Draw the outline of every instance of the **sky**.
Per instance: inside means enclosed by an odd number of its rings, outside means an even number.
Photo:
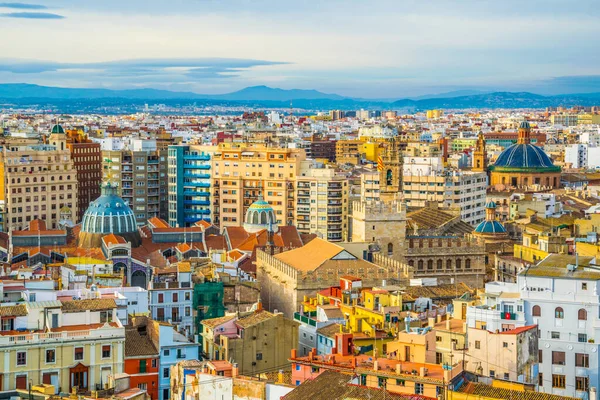
[[[72,0],[40,0],[29,2],[0,2],[0,29],[2,33],[0,59],[0,83],[32,83],[51,86],[108,88],[113,89],[150,88],[211,94],[231,92],[249,86],[264,85],[286,89],[315,89],[323,92],[363,98],[404,98],[459,90],[526,91],[542,94],[600,92],[600,8],[595,0],[577,0],[576,5],[562,0],[297,0],[113,0],[92,1]]]

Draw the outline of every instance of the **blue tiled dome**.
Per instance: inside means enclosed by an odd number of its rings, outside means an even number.
[[[491,221],[487,220],[482,222],[476,227],[475,232],[480,233],[495,234],[506,233],[506,229],[505,228],[500,222],[496,221]]]
[[[555,166],[550,158],[540,147],[530,144],[514,144],[503,151],[494,164],[492,169],[503,168],[510,168],[525,169],[529,168],[542,169],[558,169],[560,168]]]
[[[496,207],[496,203],[494,201],[490,201],[486,203],[485,208],[492,209],[492,208],[495,209]]]
[[[265,229],[276,231],[278,226],[274,210],[270,204],[261,197],[248,208],[245,218],[244,228],[245,228],[247,232],[256,232]]]
[[[103,186],[102,195],[97,199],[91,202],[83,217],[82,221],[81,232],[85,232],[95,234],[106,234],[113,233],[119,235],[138,231],[134,213],[121,197],[116,194],[116,188],[109,186]]]
[[[522,121],[519,128],[522,129],[531,129],[530,125],[528,121]]]

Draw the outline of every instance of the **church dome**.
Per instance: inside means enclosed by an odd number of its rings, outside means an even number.
[[[264,200],[261,197],[248,208],[244,221],[244,227],[246,231],[252,233],[257,232],[263,229],[266,229],[274,232],[278,230],[278,225],[274,210],[270,204]]]
[[[519,129],[529,129],[527,130],[531,129],[531,127],[528,121],[522,121],[520,124]]]
[[[542,169],[552,171],[556,170],[560,172],[560,167],[555,166],[549,156],[538,146],[527,143],[520,144],[515,144],[505,149],[499,156],[495,163],[490,169],[495,170],[499,168],[514,169]]]
[[[487,220],[482,222],[476,227],[475,232],[483,234],[502,234],[506,233],[505,227],[499,222],[494,220],[490,221],[491,220]]]
[[[58,124],[54,125],[51,131],[51,134],[65,134],[65,132],[62,126]]]
[[[117,188],[107,183],[102,186],[102,195],[98,198],[90,203],[82,219],[79,243],[81,247],[101,247],[101,237],[108,234],[113,234],[122,236],[136,247],[140,245],[141,239],[138,230],[134,213],[121,197],[117,196]]]

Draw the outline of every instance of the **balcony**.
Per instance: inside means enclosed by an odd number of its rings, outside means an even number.
[[[303,315],[297,312],[295,313],[294,314],[294,320],[298,321],[302,323],[310,325],[316,327],[317,325],[317,321],[314,319],[308,316]]]
[[[185,212],[185,214],[199,215],[210,215],[210,210],[202,209],[198,210],[196,209],[187,209],[183,212]]]
[[[148,159],[147,162],[149,164],[159,164],[159,160],[157,159]]]
[[[208,155],[201,155],[185,154],[184,152],[184,160],[195,160],[206,161],[210,161],[210,156]]]
[[[187,169],[195,169],[208,170],[210,169],[210,165],[200,164],[184,164],[184,170]]]
[[[4,345],[8,346],[15,345],[20,345],[61,342],[68,341],[97,340],[101,338],[114,337],[124,337],[124,332],[122,326],[121,328],[101,329],[94,329],[71,331],[40,333],[27,333],[12,335],[0,336],[0,345]]]
[[[182,175],[186,178],[203,179],[210,179],[210,174],[199,174],[189,173],[185,173]]]
[[[210,201],[206,200],[184,200],[184,204],[187,205],[199,205],[206,206],[210,205]]]
[[[310,191],[300,190],[298,192],[298,196],[301,196],[306,197],[310,196]]]

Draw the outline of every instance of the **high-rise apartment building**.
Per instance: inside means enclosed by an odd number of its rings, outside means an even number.
[[[44,220],[49,228],[55,229],[61,219],[69,219],[75,221],[78,214],[78,185],[76,171],[69,151],[66,146],[66,138],[62,127],[55,125],[52,130],[49,140],[50,144],[25,145],[5,146],[0,154],[0,200],[4,200],[4,223],[2,229],[6,231],[27,229],[31,220],[38,219]]]
[[[68,130],[66,133],[66,145],[70,152],[76,172],[78,184],[78,212],[76,222],[81,221],[82,217],[90,202],[94,200],[100,196],[100,187],[102,180],[102,156],[99,142],[98,144],[89,139],[83,131],[75,130]]]
[[[104,150],[102,154],[105,173],[108,179],[118,183],[119,195],[127,202],[134,213],[138,225],[143,225],[152,217],[166,218],[168,209],[167,194],[167,150],[157,150],[155,140],[132,140],[130,149],[124,148],[120,150]]]
[[[222,143],[217,146],[189,145],[169,146],[169,224],[188,225],[200,220],[208,220],[221,227],[232,226],[241,226],[248,207],[260,197],[271,204],[275,212],[278,225],[292,225],[295,220],[295,182],[300,168],[300,164],[306,157],[304,149],[296,149],[269,147],[262,144],[232,143]]]
[[[200,220],[213,221],[211,199],[214,194],[211,179],[212,159],[216,147],[196,145],[176,145],[168,147],[168,221],[171,226],[176,227],[188,226]]]
[[[300,173],[297,178],[296,187],[296,220],[295,225],[300,233],[313,233],[322,238],[333,242],[347,240],[348,224],[348,202],[349,186],[346,177],[336,174],[334,169],[326,168],[319,168],[307,161],[302,164]]]
[[[405,157],[404,161],[403,182],[403,195],[408,207],[424,207],[427,203],[436,202],[441,206],[453,208],[460,208],[461,219],[474,226],[485,220],[485,203],[487,184],[487,177],[485,172],[479,172],[444,169],[442,157]]]

